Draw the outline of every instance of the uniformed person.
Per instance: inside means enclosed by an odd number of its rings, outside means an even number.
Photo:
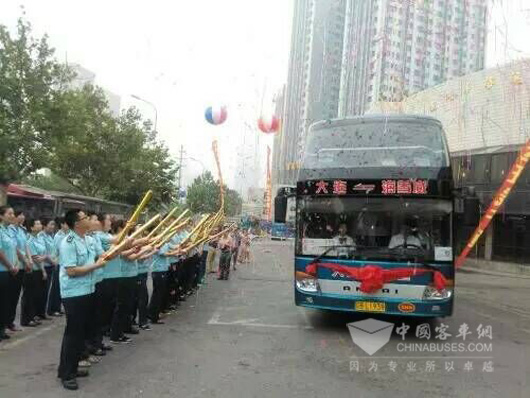
[[[46,258],[44,261],[44,271],[46,275],[46,279],[44,280],[43,287],[36,312],[38,316],[45,318],[47,312],[46,310],[48,302],[50,290],[53,279],[53,273],[54,269],[57,265],[54,253],[55,252],[53,240],[55,231],[55,221],[50,219],[41,219],[42,227],[42,231],[38,234],[38,238],[44,243],[46,251]]]
[[[21,310],[21,322],[24,326],[32,320],[35,322],[50,319],[38,311],[44,308],[41,303],[47,277],[44,268],[45,261],[47,260],[46,247],[45,243],[39,235],[42,230],[42,225],[40,220],[36,219],[30,219],[26,221],[26,228],[30,233],[28,240],[28,246],[33,264],[33,268],[31,273],[27,272],[25,276],[24,293],[23,291]]]
[[[152,324],[163,324],[164,322],[160,320],[160,315],[167,287],[167,275],[170,260],[167,254],[170,249],[170,243],[166,243],[161,246],[158,252],[154,254],[151,266],[152,270],[151,276],[152,276],[153,289],[148,309],[148,315]]]
[[[104,277],[104,268],[99,268],[92,273],[92,281],[94,285],[94,293],[92,294],[90,316],[87,325],[86,347],[89,354],[96,356],[104,356],[106,353],[102,346],[103,342],[101,319],[101,312],[103,304],[103,292],[102,281]],[[90,230],[86,235],[90,258],[93,262],[104,253],[101,242],[95,233],[101,229],[101,225],[98,219],[97,215],[92,214],[89,218],[90,222]],[[98,361],[94,357],[92,361]]]
[[[64,315],[61,308],[61,302],[59,280],[60,267],[59,258],[59,247],[61,242],[69,231],[69,228],[65,221],[64,217],[61,217],[56,220],[56,225],[60,227],[60,228],[53,237],[53,250],[54,259],[57,265],[54,267],[53,272],[48,304],[47,312],[49,316],[60,316]]]
[[[16,241],[17,245],[17,254],[19,271],[11,282],[10,289],[10,300],[9,304],[10,308],[9,319],[9,324],[8,328],[13,331],[20,330],[16,328],[14,321],[16,317],[16,311],[20,298],[23,287],[26,281],[26,275],[31,275],[33,270],[33,265],[27,244],[28,238],[28,234],[26,228],[24,227],[25,217],[24,213],[21,211],[15,211],[14,216],[15,214],[14,222],[9,226],[8,231]],[[28,324],[23,324],[21,315],[21,326],[37,326],[41,322],[30,320]]]
[[[117,282],[119,277],[121,277],[121,260],[117,257],[109,261],[103,269],[103,280],[101,281],[102,295],[102,306],[99,312],[100,319],[99,323],[102,329],[102,334],[110,337],[111,324],[116,303],[117,289]],[[108,251],[116,239],[111,233],[111,219],[108,214],[102,213],[98,215],[98,220],[101,225],[101,229],[95,232],[95,236],[100,242],[104,251]],[[101,348],[107,351],[113,350],[111,346],[102,343]]]
[[[5,330],[10,324],[10,284],[15,279],[10,276],[16,276],[19,270],[17,266],[18,259],[17,256],[17,242],[8,229],[10,225],[14,222],[14,212],[12,208],[5,206],[0,206],[0,340],[10,339],[10,336],[6,334]]]
[[[60,285],[61,295],[66,314],[66,324],[62,344],[58,376],[62,381],[64,388],[71,390],[78,389],[77,377],[88,376],[88,370],[78,370],[78,363],[84,347],[87,317],[90,313],[90,301],[91,295],[94,291],[93,275],[94,271],[104,266],[105,262],[101,256],[95,263],[90,257],[86,234],[90,229],[90,221],[84,212],[80,210],[69,210],[65,216],[65,221],[71,229],[60,244],[59,253],[59,261],[61,265],[60,274]]]
[[[116,304],[113,315],[111,326],[110,341],[115,344],[122,343],[128,343],[132,341],[125,333],[134,334],[139,333],[137,328],[132,329],[131,320],[132,306],[134,297],[135,281],[137,273],[137,262],[129,257],[134,253],[135,249],[128,249],[119,255],[119,276],[117,279],[117,291]],[[115,220],[112,224],[113,233],[119,235],[125,227],[125,220]]]

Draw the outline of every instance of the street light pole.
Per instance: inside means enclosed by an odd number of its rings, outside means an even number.
[[[146,100],[136,95],[132,94],[131,93],[131,97],[135,99],[143,102],[149,105],[153,108],[155,113],[154,130],[156,133],[157,129],[157,109],[155,105],[149,101]]]

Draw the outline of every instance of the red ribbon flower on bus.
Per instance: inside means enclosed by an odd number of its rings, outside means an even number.
[[[369,265],[359,268],[353,268],[331,263],[310,263],[306,268],[306,273],[317,277],[317,267],[327,268],[340,273],[351,279],[361,282],[360,286],[360,290],[365,293],[373,293],[380,289],[382,289],[385,283],[389,283],[404,278],[411,277],[429,273],[433,273],[433,277],[434,287],[439,291],[446,289],[447,281],[443,274],[439,271],[422,268],[401,268],[385,269],[376,265]]]

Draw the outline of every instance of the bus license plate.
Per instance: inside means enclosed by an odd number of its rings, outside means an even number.
[[[382,302],[362,301],[356,301],[355,304],[355,311],[376,312],[386,312],[386,303]]]

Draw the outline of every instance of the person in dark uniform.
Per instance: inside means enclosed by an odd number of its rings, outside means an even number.
[[[98,269],[104,266],[105,262],[102,256],[96,261],[90,258],[88,243],[85,235],[91,229],[90,221],[84,212],[80,210],[69,210],[65,216],[65,221],[71,229],[61,243],[59,248],[60,278],[61,295],[66,313],[66,324],[62,343],[58,376],[61,380],[64,388],[70,390],[78,390],[77,378],[87,376],[88,370],[78,370],[78,365],[84,346],[87,318],[90,312],[90,300],[95,288],[92,279],[92,274]]]

